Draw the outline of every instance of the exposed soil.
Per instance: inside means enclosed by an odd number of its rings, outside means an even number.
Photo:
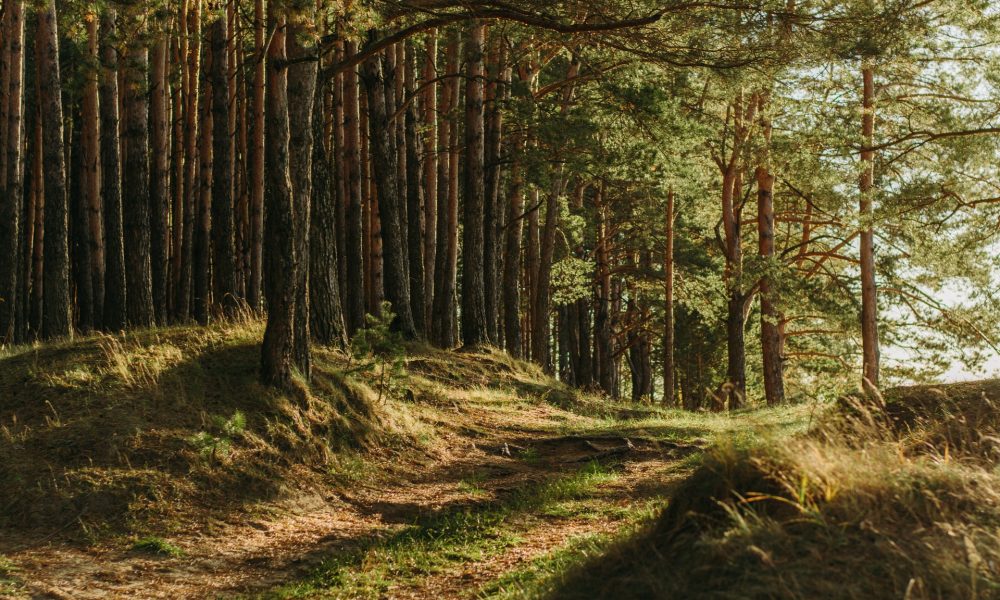
[[[458,506],[475,507],[530,484],[581,468],[591,461],[620,465],[620,475],[601,487],[599,501],[605,505],[627,507],[651,498],[670,477],[678,459],[695,448],[637,439],[556,435],[560,423],[584,418],[547,406],[537,406],[526,412],[501,411],[477,405],[454,409],[455,425],[429,456],[416,452],[381,460],[386,477],[349,486],[339,491],[319,490],[283,502],[254,507],[251,514],[244,513],[169,537],[185,554],[180,557],[160,557],[129,550],[122,541],[83,547],[52,539],[0,539],[0,551],[18,566],[23,596],[42,598],[200,598],[250,594],[305,576],[323,559],[378,538],[426,516]],[[482,585],[581,535],[614,532],[622,523],[600,512],[588,518],[533,517],[520,524],[519,542],[496,556],[390,589],[389,598],[456,598],[474,594]],[[476,490],[463,483],[473,476]]]

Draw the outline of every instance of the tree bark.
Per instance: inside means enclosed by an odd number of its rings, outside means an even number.
[[[213,45],[210,40],[202,45],[201,69],[198,74],[199,85],[195,88],[199,97],[197,104],[197,169],[193,175],[198,184],[195,205],[195,220],[193,230],[192,271],[192,312],[195,319],[201,325],[207,325],[211,315],[210,308],[212,300],[212,269],[211,252],[214,154],[214,114],[212,108],[213,91],[211,74],[215,60]]]
[[[187,13],[187,31],[185,77],[185,127],[184,135],[185,141],[184,212],[181,266],[176,305],[178,319],[182,321],[189,319],[192,315],[192,288],[194,275],[195,241],[200,235],[198,226],[199,188],[199,90],[201,19],[201,0],[194,0]]]
[[[296,272],[294,225],[294,207],[289,168],[289,123],[286,54],[286,17],[280,6],[280,0],[271,0],[269,8],[272,34],[267,55],[266,125],[267,153],[266,169],[267,193],[265,228],[264,232],[267,262],[265,274],[268,283],[264,286],[267,298],[268,316],[262,347],[261,376],[264,384],[284,388],[290,386],[293,368],[294,318],[298,276]]]
[[[44,264],[45,210],[43,143],[43,128],[41,106],[36,102],[34,113],[34,132],[32,143],[29,147],[32,154],[32,165],[30,171],[31,188],[29,195],[33,214],[32,235],[30,272],[30,297],[28,310],[29,327],[34,338],[37,339],[42,336],[44,278],[43,268]],[[38,84],[36,77],[36,92]]]
[[[447,152],[447,160],[439,160],[438,183],[438,209],[434,304],[432,324],[432,335],[436,344],[444,349],[458,345],[455,334],[455,290],[457,275],[458,238],[458,200],[459,164],[458,130],[455,115],[458,106],[460,91],[456,78],[459,72],[459,57],[461,41],[458,35],[453,34],[446,51],[446,72],[447,82],[444,86],[441,111],[446,116],[439,121],[439,147]]]
[[[863,66],[863,109],[862,132],[865,148],[862,152],[862,173],[860,183],[860,211],[862,222],[860,249],[862,296],[861,324],[863,348],[863,381],[866,387],[879,388],[880,356],[878,333],[877,287],[875,275],[874,222],[873,200],[874,190],[874,152],[871,148],[874,143],[875,97],[874,68],[867,61]]]
[[[115,12],[109,8],[102,15],[100,29],[102,64],[99,80],[100,128],[101,195],[104,203],[105,255],[105,293],[103,327],[110,331],[118,331],[126,326],[126,286],[122,208],[118,77],[118,54],[112,42],[116,35]]]
[[[484,222],[485,201],[484,174],[484,66],[483,59],[485,26],[482,22],[476,21],[470,25],[468,42],[466,48],[465,146],[463,235],[462,304],[462,331],[463,343],[467,346],[476,346],[490,343],[486,312],[484,260],[485,227],[493,225]]]
[[[314,104],[313,129],[314,138],[312,168],[312,213],[310,221],[309,289],[310,299],[310,329],[313,340],[325,346],[347,347],[347,333],[342,308],[338,272],[338,234],[344,235],[337,227],[337,202],[328,151],[323,136],[323,86],[317,86]]]
[[[57,15],[55,0],[47,0],[38,14],[38,27],[36,35],[36,60],[40,109],[43,116],[43,140],[42,145],[45,185],[43,285],[44,289],[42,335],[46,339],[72,337],[68,233],[67,178],[65,155],[63,149],[63,119],[62,86],[60,74]]]
[[[383,248],[385,294],[395,314],[393,327],[407,337],[412,339],[416,334],[411,309],[409,293],[409,284],[405,262],[403,227],[400,217],[403,200],[399,194],[396,158],[390,139],[394,131],[386,111],[385,90],[391,89],[394,83],[385,79],[384,58],[373,57],[363,63],[362,74],[368,98],[370,143],[373,173],[377,191]]]
[[[363,209],[362,200],[362,172],[359,91],[357,68],[351,68],[346,71],[344,79],[344,161],[347,178],[346,188],[348,197],[346,242],[347,256],[347,272],[345,294],[346,322],[348,334],[352,336],[364,326],[365,308],[364,280],[365,266]],[[345,55],[351,56],[358,51],[356,42],[347,41]]]
[[[337,261],[336,272],[338,279],[338,287],[341,297],[341,313],[343,313],[342,295],[347,288],[347,216],[349,200],[347,166],[345,160],[345,117],[344,94],[344,72],[339,72],[333,79],[332,101],[333,107],[332,142],[323,148],[332,169],[331,176],[334,182],[335,226],[336,240],[335,244]],[[341,39],[337,44],[335,60],[344,60],[346,45]],[[346,324],[341,314],[342,324]]]
[[[254,21],[255,64],[251,98],[252,128],[252,137],[250,151],[251,162],[249,172],[250,201],[249,238],[250,254],[249,277],[247,287],[247,301],[252,310],[260,310],[262,306],[264,203],[265,177],[265,64],[264,57],[266,49],[264,0],[255,0]]]
[[[664,388],[664,405],[669,406],[675,406],[675,340],[674,317],[674,262],[675,212],[675,192],[670,188],[667,199],[664,257],[664,329],[663,350],[664,362],[663,366]]]
[[[125,65],[123,80],[125,86],[123,102],[124,115],[123,146],[125,151],[123,170],[123,215],[125,246],[128,250],[125,256],[126,276],[126,311],[128,324],[134,327],[150,327],[155,321],[152,295],[149,167],[149,108],[147,92],[148,51],[141,37],[137,36],[128,47],[124,57]],[[129,20],[139,29],[137,14],[135,20]]]
[[[151,175],[150,190],[152,295],[155,319],[158,324],[165,325],[168,320],[169,261],[169,233],[168,229],[170,205],[169,184],[169,161],[170,153],[169,140],[167,62],[169,47],[167,35],[161,32],[157,36],[151,55],[150,112]]]
[[[597,210],[597,246],[596,250],[597,262],[597,311],[595,317],[595,358],[598,383],[602,391],[609,396],[615,396],[614,375],[614,362],[611,326],[611,271],[608,234],[607,214],[604,202],[604,182],[599,187],[596,204]]]
[[[76,321],[76,329],[86,335],[92,330],[94,321],[93,288],[91,268],[88,200],[84,190],[86,178],[82,154],[82,107],[78,105],[70,108],[72,122],[66,132],[68,142],[65,147],[69,158],[69,226],[72,281],[71,300]]]
[[[727,262],[726,275],[728,300],[726,325],[727,331],[727,381],[724,392],[729,399],[729,409],[735,409],[741,407],[744,401],[746,380],[745,369],[745,315],[744,311],[745,297],[740,287],[740,279],[742,272],[742,254],[739,215],[733,208],[734,196],[742,187],[741,183],[742,177],[737,173],[723,183],[728,192],[724,191],[724,204],[728,203],[730,210],[729,216],[723,217],[732,226],[727,235]]]
[[[437,30],[430,30],[427,34],[425,45],[425,61],[423,67],[423,83],[425,87],[422,100],[424,137],[423,143],[424,159],[423,165],[424,173],[424,304],[423,311],[426,324],[425,331],[430,334],[435,290],[438,205],[438,174],[439,154],[442,150],[437,139],[438,106],[437,91],[438,86],[434,81],[437,77],[437,55],[438,51]]]
[[[212,171],[211,227],[213,252],[213,296],[215,304],[227,316],[233,316],[240,304],[237,289],[236,248],[235,241],[235,217],[233,197],[234,175],[234,132],[230,130],[231,120],[230,100],[232,95],[229,81],[228,48],[229,38],[228,23],[225,15],[219,15],[211,27],[210,37],[212,62],[210,68],[212,99],[213,150]]]
[[[421,141],[418,130],[420,126],[418,114],[416,92],[416,64],[415,47],[407,42],[405,57],[404,101],[407,105],[405,116],[405,144],[407,192],[407,217],[408,271],[410,283],[410,300],[415,328],[421,337],[426,336],[425,315],[424,237],[424,221],[423,205],[425,201],[421,176],[423,172]]]
[[[534,350],[535,320],[535,302],[537,286],[537,278],[540,261],[540,230],[539,226],[540,200],[540,193],[537,187],[533,187],[531,191],[530,207],[527,213],[527,238],[525,250],[524,271],[526,302],[526,312],[522,331],[528,334],[523,336],[525,345],[523,353],[526,357],[531,358]]]
[[[172,215],[170,281],[170,288],[168,293],[169,317],[172,321],[180,317],[177,305],[181,278],[184,236],[185,182],[185,128],[186,122],[184,112],[186,97],[187,8],[186,0],[182,0],[178,13],[178,22],[177,33],[172,44],[173,68],[175,76],[171,78],[172,108],[172,169],[173,173],[172,188]]]
[[[509,192],[507,227],[505,234],[505,257],[503,263],[503,295],[504,337],[507,351],[515,357],[520,357],[522,344],[520,307],[521,303],[519,275],[521,268],[521,250],[524,212],[523,177],[520,164],[515,162],[512,171],[512,177]]]
[[[766,274],[760,282],[761,316],[761,339],[765,400],[770,407],[784,402],[784,392],[782,346],[780,326],[783,317],[775,306],[773,278]],[[775,257],[775,217],[773,195],[775,178],[770,169],[771,122],[767,112],[767,95],[761,95],[760,107],[762,138],[764,144],[762,160],[755,173],[758,190],[758,216],[757,220],[759,244],[759,254],[766,269],[770,269]]]
[[[486,106],[484,140],[484,260],[485,310],[487,317],[487,329],[490,339],[495,342],[499,339],[499,308],[500,292],[499,288],[501,255],[500,248],[502,209],[499,202],[503,121],[500,103],[504,90],[502,83],[506,69],[506,57],[502,40],[496,39],[491,46],[487,67],[488,81],[486,89]]]
[[[313,110],[316,93],[318,64],[314,61],[302,60],[315,52],[308,38],[312,35],[297,21],[311,22],[315,20],[315,5],[308,4],[295,15],[295,24],[289,23],[287,39],[288,59],[293,62],[288,69],[288,111],[290,131],[289,166],[292,182],[296,273],[297,277],[296,290],[293,358],[300,374],[308,380],[311,375],[311,366],[309,344],[311,337],[309,330],[310,317],[309,280],[310,231],[313,165]]]
[[[89,244],[91,285],[93,301],[93,326],[101,330],[103,321],[105,288],[105,262],[103,212],[101,189],[99,139],[100,141],[98,70],[99,46],[98,28],[99,24],[98,16],[92,12],[87,19],[87,54],[94,67],[86,71],[82,103],[81,160],[83,171],[82,185],[87,209],[87,225],[89,229]]]
[[[3,195],[0,199],[0,345],[22,342],[21,305],[21,281],[23,274],[20,263],[22,234],[21,221],[23,194],[23,147],[25,126],[23,122],[24,32],[23,0],[12,0],[6,4],[3,18],[4,28],[4,48],[6,71],[4,79],[4,89],[0,91],[7,96],[5,117],[3,146],[0,150],[3,154],[3,171],[0,176],[3,180]]]
[[[733,118],[731,155],[720,165],[723,176],[722,205],[722,220],[724,232],[725,268],[725,279],[728,297],[727,306],[727,380],[722,389],[729,400],[729,409],[736,409],[742,406],[746,396],[745,317],[744,307],[746,299],[742,286],[743,263],[741,229],[741,210],[739,206],[739,197],[742,192],[743,173],[742,154],[757,107],[756,97],[747,103],[741,91],[731,106]]]

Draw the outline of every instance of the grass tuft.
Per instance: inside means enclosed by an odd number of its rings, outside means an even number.
[[[148,553],[166,557],[176,558],[184,555],[183,550],[177,546],[160,537],[152,536],[139,539],[133,543],[132,548],[133,551]]]

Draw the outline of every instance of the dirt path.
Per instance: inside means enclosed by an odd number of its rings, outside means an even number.
[[[181,557],[158,557],[108,545],[81,548],[52,541],[41,544],[9,539],[0,541],[0,551],[17,566],[22,588],[14,597],[91,599],[102,598],[200,598],[252,594],[307,576],[325,558],[365,547],[424,518],[456,509],[475,511],[529,487],[578,470],[594,461],[614,466],[614,476],[598,486],[589,500],[596,508],[626,508],[648,500],[657,492],[656,483],[669,479],[678,461],[690,448],[605,435],[577,436],[554,433],[569,414],[549,407],[537,407],[536,413],[513,420],[481,408],[460,411],[463,422],[478,424],[475,437],[456,432],[446,437],[442,449],[433,461],[396,459],[391,466],[398,475],[391,484],[351,485],[349,492],[315,492],[253,512],[258,516],[242,515],[170,538],[185,552]],[[511,521],[518,541],[498,554],[459,563],[452,568],[389,586],[387,598],[459,598],[475,592],[484,584],[560,546],[575,536],[613,532],[622,525],[609,511],[595,510],[593,515],[547,516],[528,515]]]

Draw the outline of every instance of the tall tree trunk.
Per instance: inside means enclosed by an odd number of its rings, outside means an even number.
[[[89,229],[89,240],[90,270],[93,301],[93,326],[98,329],[102,328],[105,290],[104,285],[105,279],[104,232],[102,211],[99,145],[100,133],[99,118],[98,59],[99,55],[98,18],[97,14],[90,14],[87,23],[87,54],[95,67],[86,71],[82,102],[81,161],[83,170],[82,177],[83,193],[87,209],[87,225]]]
[[[664,405],[669,406],[675,406],[675,340],[674,317],[674,269],[675,205],[675,194],[672,188],[668,192],[666,218],[664,258],[664,328],[663,349]]]
[[[484,272],[485,205],[484,172],[484,78],[483,59],[485,26],[482,22],[476,21],[470,25],[466,54],[467,67],[465,109],[465,145],[463,237],[462,322],[463,343],[468,346],[474,346],[491,343],[487,325]]]
[[[874,149],[875,94],[874,69],[867,60],[863,66],[863,117],[862,130],[864,149],[861,156],[862,164],[860,209],[862,224],[860,251],[862,294],[862,304],[861,323],[863,347],[863,378],[866,386],[878,388],[880,371],[880,355],[878,333],[877,289],[875,276],[874,223],[873,199],[874,191]]]
[[[596,204],[597,210],[597,246],[596,250],[597,262],[597,310],[595,318],[595,358],[598,383],[602,391],[609,396],[615,396],[614,375],[614,362],[611,326],[611,271],[606,208],[604,204],[604,183],[602,182],[598,191]]]
[[[344,162],[347,175],[347,229],[345,233],[347,253],[347,272],[345,294],[346,323],[348,333],[351,337],[364,326],[365,309],[364,280],[365,266],[362,180],[362,171],[359,90],[357,69],[353,67],[346,71],[344,79]],[[347,41],[345,54],[352,57],[357,51],[357,42]]]
[[[761,314],[761,339],[765,398],[768,406],[774,406],[784,402],[784,389],[780,323],[783,317],[775,306],[774,299],[775,290],[772,277],[765,275],[760,282]],[[758,190],[758,220],[759,255],[766,265],[775,259],[775,216],[773,194],[775,177],[770,170],[771,121],[767,113],[767,95],[762,93],[760,103],[762,137],[764,144],[761,163],[757,168],[755,173]]]
[[[251,98],[252,130],[249,177],[250,197],[249,241],[250,253],[249,279],[247,286],[247,301],[252,310],[260,310],[262,306],[264,206],[265,174],[265,65],[263,60],[266,49],[264,0],[255,0],[254,21],[255,64]]]
[[[333,110],[332,142],[324,150],[333,170],[331,176],[334,182],[335,192],[333,200],[336,204],[334,221],[336,237],[335,245],[337,259],[336,274],[338,278],[338,288],[340,292],[341,310],[343,314],[343,294],[347,289],[347,215],[349,202],[348,181],[348,167],[345,160],[345,127],[344,84],[345,74],[341,71],[334,76],[332,96]],[[345,58],[346,43],[340,39],[335,54],[335,60],[339,61]]]
[[[391,130],[390,145],[396,156],[396,178],[398,194],[400,201],[398,206],[401,232],[403,263],[406,281],[410,282],[408,206],[407,202],[409,197],[407,177],[407,159],[405,133],[405,114],[397,114],[404,100],[405,90],[405,57],[404,44],[400,42],[385,51],[385,75],[387,86],[385,91],[386,109]]]
[[[537,187],[532,187],[531,194],[530,207],[527,213],[527,239],[525,250],[526,255],[524,260],[526,305],[525,323],[522,327],[522,331],[528,334],[524,338],[525,347],[523,353],[526,357],[532,357],[534,345],[535,301],[540,260],[540,233],[539,229],[540,193]]]
[[[154,324],[154,311],[152,295],[149,167],[149,109],[147,91],[148,51],[139,35],[128,46],[124,57],[125,67],[123,80],[125,86],[123,102],[124,114],[123,146],[124,150],[123,179],[123,216],[125,245],[128,249],[126,256],[126,311],[128,324],[135,327],[148,327]],[[139,28],[139,14],[129,21]]]
[[[522,338],[521,334],[520,309],[521,304],[519,278],[521,267],[521,250],[524,214],[523,177],[520,164],[514,163],[509,193],[507,226],[505,234],[505,257],[503,263],[503,295],[504,335],[507,351],[515,357],[521,356]]]
[[[365,196],[366,267],[365,283],[367,312],[374,315],[381,315],[381,306],[384,299],[383,271],[384,267],[382,230],[378,196],[373,164],[370,135],[370,110],[368,106],[367,94],[362,94],[361,105],[361,141],[362,171],[364,179],[363,188]]]
[[[323,134],[323,87],[318,85],[314,102],[313,131],[314,138],[312,168],[312,213],[310,221],[310,249],[308,267],[310,271],[309,283],[311,331],[312,339],[321,344],[328,346],[345,347],[347,343],[347,334],[342,309],[338,270],[338,254],[337,239],[344,234],[337,227],[337,198],[334,192],[334,184],[329,157]]]
[[[21,219],[23,196],[23,147],[25,126],[23,122],[24,30],[23,0],[12,0],[6,4],[3,18],[4,30],[4,57],[7,70],[4,79],[4,89],[0,90],[7,98],[5,117],[3,146],[0,150],[3,154],[3,171],[0,176],[3,180],[2,196],[0,200],[0,345],[23,342],[22,329],[20,322],[21,290],[20,280],[24,276],[19,260],[21,253],[20,242],[22,238]]]
[[[438,176],[439,154],[443,149],[437,139],[438,108],[437,85],[434,81],[437,77],[437,56],[438,52],[437,29],[427,32],[425,46],[425,59],[422,79],[425,87],[422,100],[424,138],[423,142],[424,160],[423,164],[424,174],[424,279],[424,315],[427,333],[431,332],[432,312],[435,294],[438,205]]]
[[[446,82],[443,88],[441,112],[445,116],[439,121],[438,136],[440,149],[447,152],[446,160],[439,159],[437,209],[438,213],[434,300],[432,326],[432,334],[435,341],[440,347],[449,348],[458,344],[454,334],[455,306],[454,298],[457,274],[458,238],[458,166],[459,152],[457,140],[458,128],[455,116],[460,94],[457,78],[459,71],[460,36],[453,32],[446,51]]]
[[[184,160],[185,144],[185,122],[184,108],[186,100],[186,85],[187,11],[186,0],[182,0],[178,13],[178,23],[177,32],[172,45],[173,67],[174,75],[171,79],[172,107],[172,195],[170,289],[168,295],[169,317],[172,321],[180,316],[177,305],[181,278],[184,236],[185,178],[186,169]]]
[[[485,307],[487,318],[487,328],[490,339],[496,342],[499,338],[499,290],[501,253],[500,242],[502,211],[499,200],[500,196],[501,154],[503,138],[502,132],[503,126],[502,113],[500,102],[505,89],[501,82],[507,69],[503,42],[498,37],[491,45],[487,67],[488,81],[486,92],[486,108],[484,140],[484,261]]]
[[[84,190],[86,178],[82,153],[82,129],[79,125],[82,120],[82,109],[79,104],[71,109],[71,124],[67,131],[68,142],[65,147],[69,158],[69,202],[70,210],[69,223],[71,266],[73,285],[71,304],[75,307],[76,326],[79,331],[86,334],[92,330],[94,321],[93,288],[90,253],[88,200]]]
[[[212,170],[212,212],[211,217],[213,256],[213,289],[215,302],[227,316],[233,315],[239,305],[237,286],[234,204],[233,199],[234,165],[234,132],[230,130],[231,120],[230,101],[232,96],[229,82],[228,47],[229,35],[226,15],[219,15],[211,27],[212,63],[210,67],[212,98],[213,151]]]
[[[184,211],[181,268],[176,303],[178,320],[188,320],[192,314],[192,289],[194,272],[195,240],[201,235],[198,231],[197,222],[200,189],[198,176],[199,162],[199,90],[201,19],[201,0],[193,0],[187,12],[186,58],[185,75],[185,144]]]
[[[126,326],[126,285],[122,204],[120,151],[119,94],[117,73],[118,53],[112,42],[116,36],[115,13],[110,7],[102,15],[100,27],[102,65],[99,79],[100,113],[101,193],[104,203],[105,257],[105,294],[103,324],[105,329],[116,332]]]
[[[45,178],[44,249],[43,284],[44,288],[42,336],[47,339],[72,336],[69,259],[66,161],[63,146],[63,119],[62,86],[60,74],[57,16],[55,0],[47,0],[38,15],[38,27],[36,35],[36,61],[40,109],[43,116],[43,139],[42,148]]]
[[[33,223],[30,272],[30,290],[29,323],[32,336],[36,339],[42,336],[43,330],[42,324],[44,311],[43,307],[44,275],[45,200],[44,183],[43,132],[42,113],[40,105],[36,103],[34,113],[34,132],[31,150],[32,154],[31,183],[30,193],[34,216]],[[38,80],[36,76],[35,86],[37,95]]]
[[[304,60],[316,52],[311,47],[310,34],[303,25],[289,23],[287,45],[288,59],[293,61],[288,70],[288,109],[290,133],[289,166],[292,182],[296,273],[296,290],[293,358],[300,373],[308,380],[311,374],[309,344],[311,337],[309,331],[310,313],[309,296],[309,273],[310,229],[313,164],[313,109],[317,83],[317,62]],[[315,6],[307,4],[295,17],[296,22],[301,19],[308,23],[315,21]]]
[[[745,305],[747,298],[741,287],[743,258],[742,251],[740,197],[742,193],[743,171],[742,155],[758,105],[756,95],[747,103],[741,90],[730,108],[733,119],[731,153],[725,163],[720,163],[723,176],[722,205],[722,221],[725,237],[725,279],[728,297],[727,310],[727,380],[722,391],[728,396],[730,409],[740,408],[745,400],[746,388],[745,343]]]
[[[150,108],[150,134],[151,158],[150,203],[152,297],[156,323],[164,324],[168,321],[169,259],[169,233],[168,229],[170,205],[169,184],[169,159],[170,155],[169,138],[167,68],[169,48],[167,34],[159,32],[151,53]]]
[[[724,391],[729,400],[729,409],[741,408],[745,395],[745,315],[744,310],[745,296],[740,287],[740,280],[742,269],[742,255],[739,213],[734,208],[735,198],[742,188],[741,182],[742,178],[739,173],[733,173],[724,178],[723,204],[728,210],[724,208],[723,217],[727,232],[726,236],[727,258],[726,275],[727,295],[727,382]]]
[[[238,42],[239,24],[236,1],[229,1],[227,5],[227,48],[228,64],[227,77],[229,84],[229,131],[232,139],[230,147],[232,154],[231,162],[233,174],[233,257],[235,305],[245,305],[247,276],[249,264],[246,243],[249,226],[249,189],[247,179],[246,160],[248,144],[246,89],[243,61],[244,54]]]
[[[418,131],[418,108],[416,104],[416,64],[415,47],[407,42],[405,57],[405,79],[404,83],[405,97],[403,101],[407,103],[405,115],[405,145],[407,192],[406,204],[407,208],[407,217],[408,271],[410,283],[410,300],[415,329],[422,336],[426,335],[424,285],[425,285],[423,247],[424,228],[423,219],[424,188],[420,179],[423,171],[421,147],[421,142]]]
[[[192,313],[198,324],[206,325],[210,319],[212,276],[211,244],[212,226],[214,148],[214,114],[212,110],[212,101],[213,95],[211,74],[215,60],[213,45],[210,40],[202,45],[202,59],[198,79],[201,84],[196,87],[199,97],[197,104],[198,121],[197,126],[197,169],[194,175],[197,185],[195,220],[193,231],[192,270],[193,289],[192,300]]]
[[[534,283],[532,335],[532,359],[539,364],[548,372],[552,370],[551,357],[549,352],[550,332],[550,295],[549,286],[555,246],[555,238],[560,216],[559,197],[554,193],[550,193],[546,199],[546,216],[539,247],[539,257]]]
[[[363,63],[362,74],[368,98],[370,143],[373,173],[377,191],[383,248],[385,294],[396,314],[393,327],[407,337],[415,337],[416,333],[412,316],[409,293],[409,284],[405,262],[403,227],[400,217],[403,199],[399,195],[396,158],[390,139],[394,131],[386,111],[385,90],[394,86],[393,82],[385,79],[384,58],[372,57]]]
[[[577,303],[579,333],[578,334],[580,355],[576,369],[577,379],[576,383],[580,388],[588,389],[592,387],[594,383],[592,345],[591,313],[591,300],[587,298],[580,298]]]
[[[272,34],[267,55],[266,132],[267,146],[266,175],[267,187],[266,218],[264,231],[267,263],[265,271],[267,283],[264,287],[267,296],[268,316],[262,347],[261,375],[263,383],[277,387],[290,386],[293,366],[294,318],[298,276],[296,272],[294,219],[294,207],[289,166],[289,128],[286,38],[286,16],[280,8],[280,0],[271,0],[269,8]]]

